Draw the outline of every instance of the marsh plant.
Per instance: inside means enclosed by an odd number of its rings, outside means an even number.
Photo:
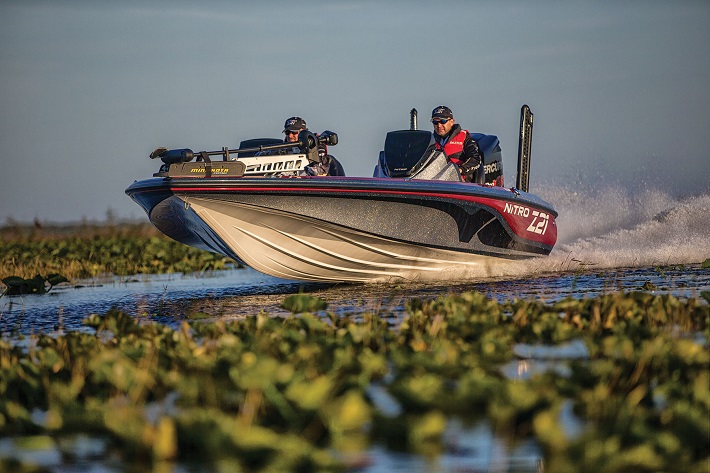
[[[706,472],[710,466],[709,312],[707,301],[637,293],[614,293],[596,299],[566,300],[550,305],[534,301],[495,302],[478,293],[470,292],[427,300],[411,300],[406,318],[393,324],[383,317],[365,314],[356,318],[306,313],[274,318],[265,313],[227,322],[185,322],[177,329],[150,323],[140,325],[124,312],[112,311],[85,319],[86,330],[0,342],[0,436],[12,438],[41,438],[52,444],[79,433],[105,440],[106,448],[134,467],[187,462],[215,470],[246,471],[342,471],[357,466],[373,446],[435,458],[448,449],[444,432],[453,420],[470,426],[484,421],[494,427],[495,435],[511,445],[530,438],[539,446],[546,472],[663,471]],[[501,367],[519,358],[516,345],[553,347],[570,341],[585,344],[587,356],[560,360],[567,370],[542,370],[521,378],[506,376]],[[578,432],[568,433],[560,412],[569,405],[582,426]],[[322,300],[308,301],[304,294],[284,304],[295,309],[324,307]],[[388,409],[377,401],[376,390],[393,401]],[[17,460],[5,459],[1,466],[16,465]]]
[[[163,235],[151,226],[136,224],[117,227],[104,225],[53,229],[46,228],[27,230],[18,229],[11,231],[7,228],[0,230],[0,280],[9,277],[31,279],[36,275],[59,274],[71,280],[96,277],[106,275],[129,276],[137,274],[184,273],[239,267],[231,259],[182,244]]]

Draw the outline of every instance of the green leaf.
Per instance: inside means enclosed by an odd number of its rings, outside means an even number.
[[[45,286],[45,278],[37,274],[33,279],[23,279],[15,276],[11,276],[3,279],[3,282],[9,287],[4,294],[11,295],[36,294],[43,294],[47,292]]]
[[[645,281],[643,285],[639,288],[643,290],[654,291],[658,289],[654,284],[649,281]]]
[[[311,296],[307,294],[295,294],[287,297],[281,305],[281,307],[295,314],[306,312],[313,312],[323,310],[327,307],[327,303],[323,300],[317,297]]]
[[[22,285],[25,281],[25,279],[17,276],[10,276],[3,279],[2,280],[3,283],[9,287],[13,287]]]
[[[49,274],[46,278],[46,281],[52,286],[54,286],[60,283],[69,281],[67,278],[60,274],[55,273],[51,273],[53,274]]]

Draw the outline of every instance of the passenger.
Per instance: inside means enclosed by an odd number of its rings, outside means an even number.
[[[320,162],[310,164],[305,168],[306,174],[318,176],[345,176],[345,172],[342,166],[336,158],[328,153],[327,145],[322,144],[318,144],[318,151]]]
[[[443,150],[450,162],[452,162],[458,165],[462,176],[465,182],[474,182],[477,171],[481,165],[482,161],[482,156],[477,143],[471,136],[468,130],[462,130],[461,126],[456,124],[451,109],[442,105],[433,109],[431,121],[433,125],[435,142],[437,149]]]
[[[320,161],[316,163],[310,163],[305,169],[306,175],[325,176],[344,176],[345,172],[341,164],[337,161],[335,157],[329,154],[327,148],[324,144],[319,144],[318,151]],[[285,136],[284,142],[297,142],[299,133],[304,130],[308,130],[305,120],[299,117],[291,117],[285,121],[283,132]],[[297,153],[300,151],[294,151]]]
[[[302,131],[308,129],[305,120],[299,117],[291,117],[285,121],[283,133],[285,134],[284,142],[298,142],[298,134]]]

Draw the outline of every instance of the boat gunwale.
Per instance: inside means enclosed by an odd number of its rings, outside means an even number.
[[[416,196],[468,201],[476,201],[480,199],[493,199],[525,204],[542,209],[557,218],[558,214],[552,205],[535,195],[512,188],[491,186],[469,183],[443,181],[415,180],[403,178],[393,178],[309,176],[295,176],[293,177],[240,177],[180,178],[154,177],[134,182],[125,192],[130,195],[137,192],[166,191],[171,193],[192,192],[218,193],[231,192],[276,193],[284,195],[306,192],[310,195],[329,194],[355,195],[360,194]],[[343,189],[343,183],[347,183],[351,186]],[[377,183],[385,184],[385,187],[376,187]]]

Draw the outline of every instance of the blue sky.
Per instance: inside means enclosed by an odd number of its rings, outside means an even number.
[[[279,137],[285,119],[295,114],[304,117],[313,131],[334,130],[341,142],[331,149],[350,175],[370,176],[387,131],[408,128],[410,108],[418,108],[420,128],[428,128],[431,109],[440,104],[451,106],[458,122],[471,131],[498,134],[503,148],[506,184],[514,184],[520,106],[526,102],[535,114],[531,183],[532,192],[549,186],[594,186],[598,183],[621,182],[632,187],[658,187],[680,196],[710,191],[710,1],[473,1],[406,2],[402,1],[196,2],[4,1],[0,5],[0,142],[3,154],[0,175],[0,225],[9,222],[103,220],[109,209],[118,217],[144,219],[143,211],[122,192],[134,180],[151,176],[158,166],[146,156],[157,146],[213,151],[251,137]]]

